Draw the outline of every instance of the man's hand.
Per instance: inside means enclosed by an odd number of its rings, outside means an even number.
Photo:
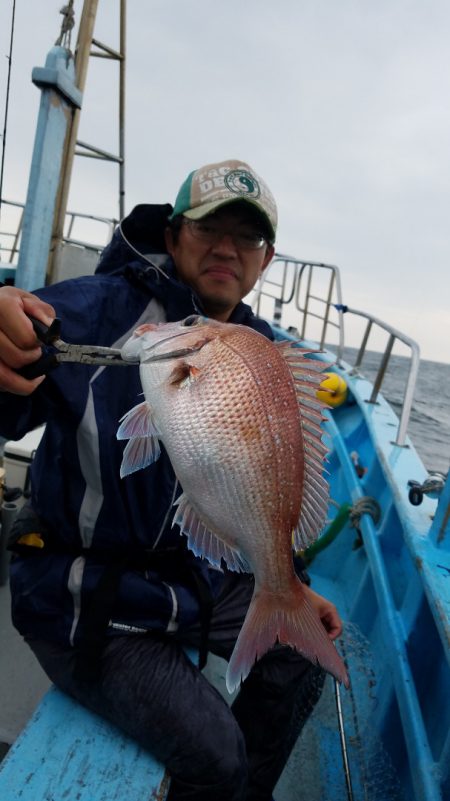
[[[342,622],[336,607],[332,603],[322,596],[315,592],[306,585],[302,585],[311,604],[317,612],[331,640],[335,640],[342,632]]]
[[[18,288],[8,286],[0,288],[0,391],[5,391],[20,395],[30,395],[44,379],[44,375],[32,380],[28,380],[19,375],[16,370],[37,360],[41,355],[41,350],[30,320],[27,315],[33,316],[50,326],[55,316],[55,311],[52,306],[42,301],[32,294]]]

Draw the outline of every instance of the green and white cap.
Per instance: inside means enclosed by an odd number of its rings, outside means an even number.
[[[207,165],[190,173],[179,190],[171,218],[181,215],[194,220],[202,219],[224,205],[239,201],[247,202],[260,212],[268,227],[271,241],[275,240],[277,224],[277,209],[274,197],[266,184],[247,163],[236,160],[229,160],[223,162]]]

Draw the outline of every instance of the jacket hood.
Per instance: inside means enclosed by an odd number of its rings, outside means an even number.
[[[115,232],[111,241],[103,251],[96,269],[96,273],[107,274],[119,274],[124,272],[125,266],[136,261],[143,264],[147,264],[143,254],[148,255],[161,255],[168,256],[165,245],[164,232],[168,222],[168,218],[172,211],[172,206],[168,204],[153,205],[147,204],[142,204],[135,207],[129,215],[121,221]]]

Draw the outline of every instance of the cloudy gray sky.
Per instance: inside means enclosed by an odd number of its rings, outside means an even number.
[[[369,310],[417,340],[425,358],[450,362],[450,188],[450,3],[446,0],[283,0],[226,0],[128,0],[127,49],[126,211],[136,203],[172,201],[185,174],[204,163],[235,157],[249,162],[271,187],[279,206],[278,250],[302,258],[335,264],[341,268],[345,302],[352,307]],[[17,201],[25,198],[39,95],[30,80],[32,66],[40,66],[59,32],[63,0],[16,0],[16,23],[4,186],[4,196]],[[79,138],[109,151],[117,151],[116,99],[117,65],[91,59]],[[115,167],[79,158],[75,172],[69,207],[83,212],[118,216]],[[0,116],[3,120],[12,0],[0,0]],[[118,0],[100,0],[95,36],[103,42],[118,47]],[[82,2],[76,0],[75,9],[79,18]]]

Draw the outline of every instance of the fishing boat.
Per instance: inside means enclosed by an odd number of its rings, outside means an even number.
[[[393,327],[364,312],[345,306],[338,267],[277,254],[250,298],[255,311],[271,323],[276,340],[298,340],[327,364],[333,406],[326,412],[325,437],[329,450],[327,469],[331,498],[326,525],[318,540],[303,554],[313,587],[336,604],[346,628],[337,645],[350,674],[350,688],[344,691],[328,676],[320,701],[305,727],[275,791],[275,801],[295,801],[301,797],[316,801],[448,801],[450,790],[450,477],[427,472],[407,432],[420,358],[418,345]],[[0,785],[4,801],[24,798],[106,799],[89,781],[72,786],[58,773],[59,791],[41,776],[51,767],[40,755],[36,731],[50,711],[79,725],[79,711],[64,706],[67,702],[51,690],[0,766]],[[68,231],[63,224],[66,213],[63,201],[51,222],[51,252],[60,258],[48,272],[49,240],[41,237],[42,262],[51,280],[93,270],[101,246],[72,238],[73,212]],[[36,682],[22,715],[31,716],[33,706],[49,685],[19,643],[12,629],[7,631],[15,661],[8,683],[8,695],[14,701]],[[39,213],[39,186],[31,186],[24,212],[24,236],[14,235],[9,264],[2,264],[2,277],[30,289],[38,287],[38,276],[27,273],[19,257],[31,246],[25,236]],[[408,350],[409,370],[402,397],[400,419],[383,395],[383,383],[391,368],[393,348],[398,341]],[[80,73],[86,77],[85,58],[93,40],[93,3],[86,3],[80,27],[78,53],[84,51],[83,66],[63,88],[64,101],[79,109]],[[143,797],[136,788],[141,768],[135,751],[127,764],[119,755],[125,748],[117,733],[102,745],[123,771],[133,770],[136,784],[124,783],[129,801]],[[374,381],[364,376],[364,360],[373,330],[383,330],[386,342]],[[364,324],[355,359],[351,363],[344,352],[346,322],[354,316]],[[226,666],[212,657],[204,670],[221,689]],[[162,765],[154,771],[153,797],[164,799],[167,783]],[[59,197],[66,196],[70,168],[58,172]],[[15,509],[2,508],[2,544]],[[24,748],[35,753],[35,763],[21,770]],[[77,133],[73,130],[65,155],[66,165],[71,162]],[[48,74],[34,75],[45,96]],[[4,579],[0,599],[5,610],[8,587]],[[58,71],[58,54],[53,51],[50,69]],[[35,795],[25,796],[25,778]],[[110,232],[116,221],[101,219]],[[16,666],[23,658],[26,676]],[[78,752],[89,747],[79,738]],[[0,711],[0,732],[5,730]],[[123,151],[116,160],[123,164]],[[143,776],[149,776],[146,761]]]

